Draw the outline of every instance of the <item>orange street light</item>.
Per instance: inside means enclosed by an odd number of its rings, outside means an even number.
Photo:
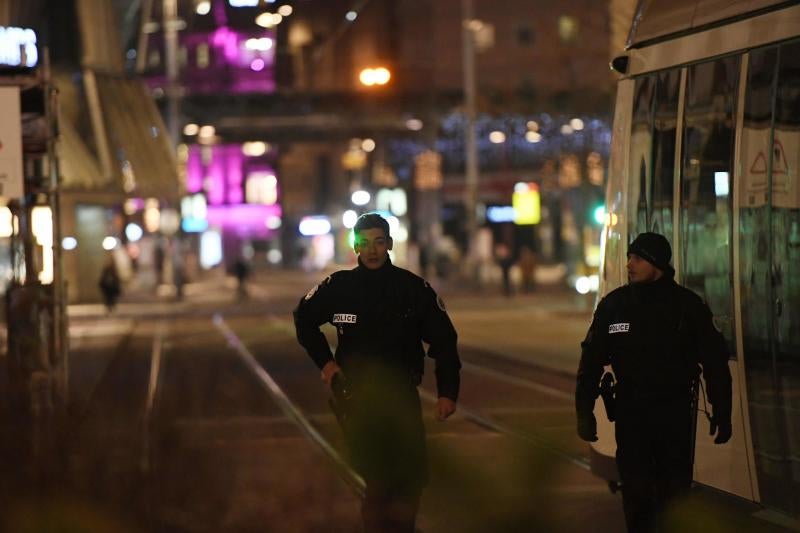
[[[378,67],[376,68],[366,68],[361,71],[359,75],[359,80],[362,85],[369,87],[376,85],[385,85],[391,80],[391,73],[386,67]]]

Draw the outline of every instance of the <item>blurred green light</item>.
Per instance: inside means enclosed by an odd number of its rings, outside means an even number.
[[[598,224],[604,224],[606,216],[605,208],[602,204],[594,209],[593,215],[594,221]]]

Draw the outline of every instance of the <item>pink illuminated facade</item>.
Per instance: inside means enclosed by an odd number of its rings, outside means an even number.
[[[223,144],[212,146],[190,145],[186,167],[186,188],[189,195],[200,193],[205,195],[207,202],[207,219],[209,226],[220,228],[226,233],[234,233],[240,237],[266,239],[271,238],[279,227],[282,211],[278,202],[279,196],[274,170],[265,157],[245,157],[239,144]],[[252,193],[253,198],[247,198],[245,193],[250,179],[258,181],[259,188]],[[263,176],[272,176],[272,180],[263,181]],[[271,190],[260,190],[269,186]],[[254,191],[251,183],[250,191]]]
[[[187,26],[179,32],[179,83],[185,95],[218,96],[273,93],[276,89],[275,72],[277,35],[275,29],[265,29],[255,24],[255,18],[264,7],[234,7],[226,0],[212,0],[210,12],[203,14],[187,10],[180,13]],[[216,138],[215,144],[189,144],[185,175],[187,196],[202,194],[205,198],[204,219],[192,218],[183,222],[184,231],[193,233],[216,229],[224,234],[226,250],[240,241],[277,239],[282,214],[273,163],[276,154],[268,152],[256,157],[244,156],[241,144],[229,144]],[[156,96],[166,87],[163,32],[149,33],[146,52],[144,77]],[[191,143],[196,139],[192,136],[185,139]],[[268,185],[270,190],[261,190]]]
[[[205,15],[192,14],[187,21],[187,28],[179,33],[180,82],[187,94],[230,94],[271,93],[275,91],[275,59],[276,33],[274,29],[264,29],[254,24],[254,9],[230,7],[225,0],[214,0],[211,12]],[[166,87],[164,60],[164,42],[162,33],[157,32],[149,35],[147,50],[145,78],[153,90]]]

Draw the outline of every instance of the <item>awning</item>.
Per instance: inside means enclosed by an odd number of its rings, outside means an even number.
[[[60,133],[57,147],[61,184],[66,189],[77,189],[90,190],[107,188],[110,182],[109,177],[104,177],[96,158],[91,153],[70,120],[61,113],[59,117],[59,125]]]
[[[177,165],[164,123],[155,104],[141,81],[120,76],[96,73],[96,77],[100,108],[105,127],[111,159],[113,178],[119,180],[125,193],[131,196],[158,198],[176,203],[179,195]]]

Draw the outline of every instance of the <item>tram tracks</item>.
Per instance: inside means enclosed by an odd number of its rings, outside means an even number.
[[[217,317],[197,317],[196,325],[184,326],[163,317],[132,321],[109,358],[109,371],[99,380],[116,386],[103,388],[104,394],[92,394],[91,404],[105,404],[126,381],[120,381],[129,365],[136,365],[135,396],[126,401],[126,409],[140,413],[137,421],[128,424],[131,430],[144,430],[145,434],[131,435],[118,449],[131,454],[124,459],[143,485],[156,492],[145,500],[147,518],[155,523],[201,523],[193,514],[173,515],[192,506],[169,496],[197,490],[193,485],[226,477],[210,466],[199,480],[185,486],[176,473],[193,468],[186,457],[211,455],[222,445],[226,451],[266,445],[302,449],[302,454],[325,456],[320,462],[334,486],[343,488],[333,473],[343,480],[353,494],[363,494],[363,481],[345,463],[337,426],[321,402],[321,397],[307,394],[297,358],[288,339],[296,335],[291,320],[281,316],[270,316],[267,325],[273,333],[266,350],[281,346],[276,367],[263,356],[262,329],[247,330],[252,319],[226,313]],[[483,354],[466,354],[463,372],[473,388],[484,378],[493,390],[514,388],[515,402],[491,401],[491,391],[472,405],[460,403],[452,424],[428,428],[430,437],[475,451],[484,445],[487,437],[493,442],[517,442],[563,464],[580,466],[586,462],[539,434],[522,427],[518,421],[536,411],[557,416],[561,425],[561,412],[570,396],[563,380],[536,380],[538,370],[527,371],[497,362],[497,367]],[[245,397],[258,398],[271,408],[239,411],[246,403],[235,403]],[[223,411],[206,409],[225,395],[225,413],[242,413],[242,420],[218,416]],[[428,377],[420,392],[423,402],[436,402],[435,390]],[[242,371],[256,377],[254,386],[242,382]],[[152,489],[156,479],[167,481],[167,489]],[[229,391],[250,390],[245,396]],[[278,418],[286,419],[286,427],[280,426]],[[335,468],[324,468],[325,459]],[[275,405],[262,392],[267,391]],[[535,400],[547,397],[554,401]],[[248,504],[237,503],[237,509]]]
[[[307,438],[313,442],[332,462],[340,475],[357,494],[363,494],[363,480],[347,464],[342,457],[311,421],[312,416],[305,413],[288,397],[268,371],[257,360],[232,329],[225,322],[222,314],[216,314],[213,320],[215,326],[226,338],[230,347],[237,352],[247,366],[257,377],[267,391],[279,405],[285,416],[295,424]],[[476,409],[460,402],[454,418],[465,420],[487,432],[503,435],[531,446],[548,455],[584,470],[589,470],[588,460],[565,449],[542,434],[519,429],[510,424],[501,421],[486,412],[492,409]],[[570,400],[573,396],[565,391],[527,378],[512,375],[468,361],[461,361],[465,371],[509,385],[549,396],[560,401]],[[270,314],[268,319],[270,327],[287,335],[295,336],[294,327],[288,320]],[[420,389],[420,396],[425,402],[435,403],[438,397],[423,385]]]
[[[214,325],[226,339],[229,345],[240,357],[245,364],[255,375],[261,384],[277,404],[285,416],[295,424],[307,438],[315,444],[333,464],[342,479],[359,495],[363,497],[365,486],[364,480],[352,469],[324,436],[320,433],[299,408],[285,393],[280,386],[264,367],[259,363],[250,351],[227,324],[221,314],[216,314],[212,321]]]

